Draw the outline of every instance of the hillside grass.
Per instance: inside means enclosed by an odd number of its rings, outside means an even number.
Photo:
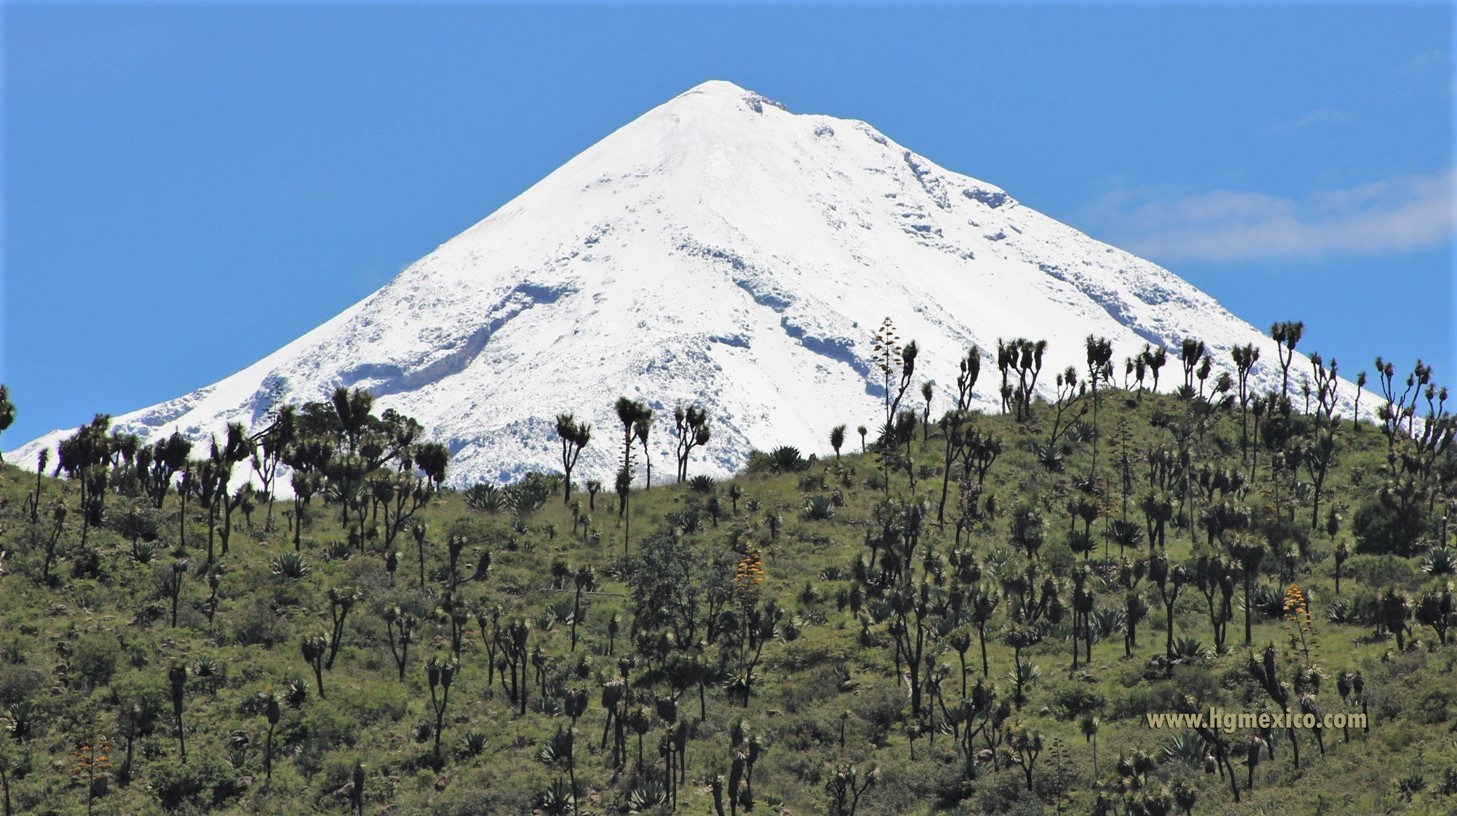
[[[1335,675],[1362,672],[1372,720],[1369,732],[1326,733],[1324,756],[1304,731],[1298,771],[1281,732],[1247,792],[1244,752],[1233,756],[1243,801],[1235,805],[1226,780],[1163,756],[1176,731],[1151,731],[1142,715],[1170,711],[1184,694],[1232,712],[1257,709],[1264,697],[1245,665],[1271,644],[1284,680],[1305,660],[1281,616],[1256,615],[1251,646],[1244,646],[1242,609],[1229,624],[1229,650],[1163,670],[1165,612],[1147,581],[1140,585],[1152,603],[1129,658],[1118,634],[1094,644],[1091,663],[1072,672],[1067,618],[1023,654],[1038,670],[1010,724],[1041,730],[1045,743],[1027,792],[1023,770],[1000,757],[968,774],[947,733],[910,740],[906,682],[897,676],[885,620],[863,628],[843,603],[879,508],[929,505],[914,574],[928,548],[946,557],[955,529],[935,524],[943,446],[940,428],[914,440],[915,493],[903,471],[891,473],[887,491],[875,454],[861,454],[853,432],[843,455],[780,474],[760,465],[705,492],[662,482],[672,463],[655,462],[655,485],[633,490],[628,541],[610,489],[597,495],[589,524],[578,525],[559,495],[523,519],[471,510],[460,492],[442,491],[425,507],[427,581],[420,587],[415,542],[407,530],[394,542],[399,568],[390,576],[377,539],[359,552],[327,554],[347,541],[335,509],[316,502],[302,551],[311,573],[286,579],[270,567],[293,547],[287,500],[236,521],[210,621],[203,551],[207,516],[189,507],[186,551],[179,550],[176,492],[156,512],[140,497],[108,496],[105,522],[81,549],[76,484],[42,477],[39,522],[24,511],[37,477],[8,464],[0,469],[0,547],[9,552],[0,584],[0,716],[25,716],[29,732],[0,738],[14,813],[87,813],[87,779],[74,751],[105,736],[112,748],[92,790],[95,813],[348,813],[356,762],[364,772],[363,812],[411,814],[519,814],[532,812],[566,767],[540,762],[539,751],[568,720],[532,679],[526,714],[516,713],[500,683],[489,684],[478,621],[469,617],[443,734],[444,762],[433,762],[432,711],[424,661],[450,652],[449,614],[439,614],[448,535],[466,536],[466,573],[489,551],[490,575],[457,591],[458,609],[503,608],[502,620],[523,618],[555,684],[588,690],[589,704],[577,727],[576,770],[582,813],[621,813],[634,786],[658,773],[663,722],[653,717],[639,769],[636,734],[628,733],[628,767],[617,773],[602,746],[601,682],[619,674],[619,658],[632,651],[631,560],[675,512],[698,511],[702,531],[682,535],[697,569],[731,567],[750,543],[763,555],[762,597],[778,601],[799,636],[768,643],[746,707],[730,699],[720,676],[706,688],[706,719],[699,723],[696,690],[679,700],[679,719],[692,725],[678,812],[713,813],[712,779],[731,772],[730,732],[741,719],[764,746],[753,773],[754,813],[825,813],[827,780],[843,765],[880,774],[860,802],[858,813],[1094,813],[1098,794],[1120,803],[1117,761],[1141,749],[1159,761],[1133,798],[1183,783],[1198,791],[1194,814],[1449,814],[1457,811],[1457,650],[1414,621],[1405,653],[1380,626],[1331,623],[1325,615],[1341,599],[1370,596],[1391,585],[1416,595],[1442,581],[1421,573],[1417,557],[1353,554],[1335,592],[1333,551],[1343,539],[1355,551],[1349,520],[1379,489],[1389,446],[1380,428],[1345,423],[1324,501],[1346,519],[1332,537],[1320,517],[1293,579],[1310,600],[1315,632],[1310,658],[1326,675],[1318,696],[1324,711],[1342,709]],[[964,544],[988,575],[1019,572],[1027,559],[1008,536],[1015,507],[1035,507],[1047,520],[1038,573],[1065,585],[1081,557],[1066,547],[1067,502],[1091,467],[1091,440],[1071,444],[1059,473],[1040,465],[1034,447],[1047,437],[1052,407],[1039,403],[1030,422],[976,414],[971,423],[1004,443],[985,485],[999,512],[971,526]],[[1123,516],[1116,461],[1127,450],[1135,476],[1127,518],[1138,523],[1146,453],[1172,444],[1165,424],[1187,411],[1177,397],[1106,390],[1099,410],[1099,475],[1111,482],[1107,512]],[[330,629],[329,589],[359,591],[321,699],[299,642]],[[1224,410],[1191,448],[1194,465],[1240,468],[1238,411]],[[552,589],[552,564],[596,569],[576,652],[569,651],[571,587]],[[396,605],[422,620],[403,680],[398,679],[381,612]],[[288,691],[291,682],[306,690],[302,703],[281,709],[271,783],[264,780],[264,693]],[[1010,626],[1005,601],[988,628],[989,681],[1007,697],[1013,653],[998,636]],[[1213,645],[1202,594],[1186,585],[1176,606],[1177,633]],[[182,715],[188,762],[180,760],[167,674],[173,663],[189,667]],[[39,581],[53,501],[71,507],[61,529],[54,583]],[[1206,553],[1203,529],[1170,526],[1167,556],[1178,563]],[[927,647],[929,666],[947,665],[947,700],[960,693],[959,660],[942,635]],[[648,710],[666,687],[642,660],[627,668],[630,686]],[[1263,450],[1259,472],[1241,501],[1256,510],[1275,503]],[[179,556],[188,558],[175,628],[163,584]],[[138,520],[155,542],[151,563],[140,563],[126,531]],[[128,785],[120,779],[131,707],[141,710]],[[1256,583],[1283,596],[1279,558],[1267,557]],[[805,505],[813,496],[836,497],[831,518],[812,519]],[[1093,561],[1120,561],[1118,546],[1096,537]],[[1084,714],[1098,715],[1097,756],[1079,726]],[[1097,585],[1098,605],[1121,604],[1122,590]],[[966,660],[969,682],[983,674],[975,644]],[[1293,506],[1300,528],[1310,528],[1310,504]],[[479,754],[465,750],[473,731],[485,738]],[[723,508],[717,523],[706,516],[710,497]],[[622,623],[609,655],[608,620]],[[1149,556],[1147,542],[1127,560]]]

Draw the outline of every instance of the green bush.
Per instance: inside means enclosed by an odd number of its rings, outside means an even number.
[[[114,635],[98,632],[81,636],[75,643],[70,661],[71,673],[72,677],[81,681],[87,689],[105,685],[110,682],[116,667],[119,645]]]
[[[228,763],[208,752],[194,752],[188,763],[166,762],[152,772],[151,784],[163,807],[169,811],[192,811],[205,812],[222,805],[242,791],[234,770]]]
[[[1427,514],[1425,505],[1419,502],[1408,512],[1384,502],[1377,500],[1363,505],[1356,511],[1351,530],[1357,539],[1357,552],[1373,554],[1391,554],[1406,556],[1414,554],[1418,538],[1427,528]]]
[[[245,646],[260,646],[270,648],[287,640],[289,631],[286,623],[272,607],[267,598],[256,596],[249,601],[247,606],[235,615],[231,623],[231,631],[234,644]]]
[[[1060,683],[1051,689],[1052,706],[1060,719],[1074,719],[1084,714],[1100,712],[1106,704],[1106,698],[1096,690],[1096,686],[1079,683]]]
[[[42,690],[46,676],[40,671],[28,665],[0,664],[0,710],[29,698]]]
[[[111,683],[112,699],[118,710],[125,711],[136,705],[141,710],[137,722],[139,735],[150,735],[165,724],[171,716],[170,690],[164,670],[152,671],[130,671],[119,676]]]
[[[1374,588],[1378,588],[1395,585],[1403,589],[1412,590],[1417,588],[1428,578],[1408,559],[1392,555],[1358,555],[1350,558],[1345,567],[1345,572],[1352,584]]]

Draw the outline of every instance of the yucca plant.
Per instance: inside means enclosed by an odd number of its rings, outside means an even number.
[[[312,570],[301,553],[286,551],[276,557],[271,567],[272,574],[291,579],[301,579],[310,575]]]
[[[574,738],[570,731],[559,728],[552,738],[543,743],[538,749],[536,757],[539,762],[550,767],[560,764],[566,764],[573,748]]]

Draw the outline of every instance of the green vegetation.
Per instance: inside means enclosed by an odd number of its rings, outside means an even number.
[[[1457,810],[1457,692],[1452,547],[1445,524],[1457,494],[1456,424],[1423,365],[1406,377],[1378,360],[1379,423],[1336,416],[1336,364],[1313,355],[1309,373],[1291,367],[1301,324],[1276,325],[1288,395],[1251,392],[1252,347],[1234,349],[1235,376],[1212,377],[1209,350],[1193,340],[1178,350],[1175,394],[1153,392],[1166,352],[1147,349],[1118,367],[1105,340],[1088,338],[1086,368],[1053,373],[1054,401],[1034,398],[1046,343],[1020,339],[998,344],[1000,414],[969,411],[982,357],[969,352],[952,387],[920,387],[921,403],[901,403],[922,369],[885,323],[875,352],[887,393],[879,433],[857,426],[862,450],[844,449],[847,425],[824,429],[836,453],[822,461],[786,445],[755,454],[731,482],[692,475],[692,449],[712,443],[708,412],[685,404],[658,430],[678,435],[674,484],[634,485],[636,450],[646,455],[654,411],[625,397],[616,404],[621,438],[557,416],[564,474],[533,474],[513,485],[447,489],[448,451],[423,440],[423,428],[358,391],[279,411],[254,430],[235,425],[201,452],[178,436],[145,446],[98,417],[38,463],[64,480],[0,465],[0,794],[5,814],[132,813],[691,814],[1090,814],[1451,813]],[[1209,711],[1370,714],[1367,729],[1151,729],[1143,715]],[[595,508],[599,479],[565,480],[591,442],[618,452],[617,507]],[[257,486],[289,481],[290,498],[238,486],[246,472]]]

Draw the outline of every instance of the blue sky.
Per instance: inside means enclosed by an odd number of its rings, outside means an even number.
[[[728,79],[803,111],[861,119],[946,167],[1002,186],[1025,204],[1171,268],[1259,327],[1288,318],[1307,322],[1305,347],[1338,357],[1351,376],[1381,354],[1407,367],[1418,354],[1434,364],[1439,382],[1457,383],[1453,335],[1453,12],[1447,4],[1390,5],[1052,4],[973,6],[587,5],[534,7],[460,3],[414,8],[366,3],[250,6],[5,4],[4,19],[4,240],[0,372],[19,408],[16,422],[0,442],[7,449],[43,432],[175,397],[237,371],[337,313],[591,144],[651,107],[706,79]]]

